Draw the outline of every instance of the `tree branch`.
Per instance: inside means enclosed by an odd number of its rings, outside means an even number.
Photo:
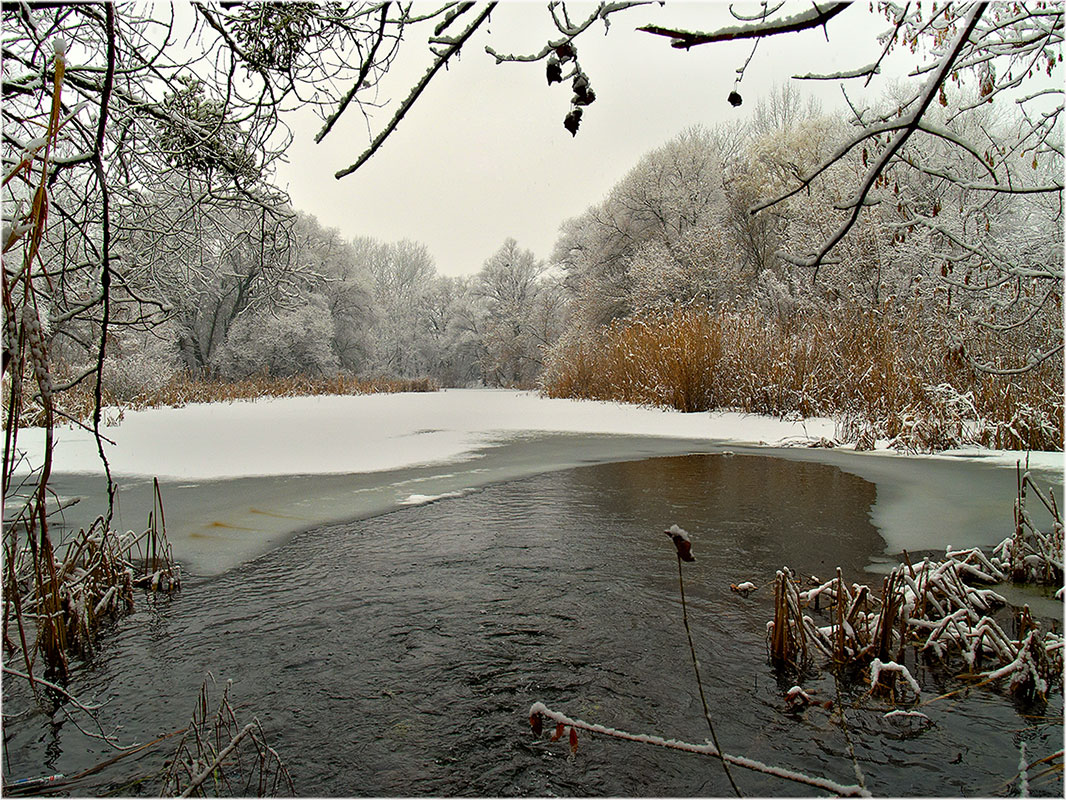
[[[984,5],[978,4],[973,7],[959,32],[920,94],[917,106],[901,121],[892,126],[900,129],[899,133],[888,145],[869,169],[858,191],[848,204],[852,210],[845,220],[814,255],[803,259],[789,259],[795,264],[814,268],[813,280],[817,279],[818,269],[826,255],[847,234],[857,221],[865,200],[877,179],[913,133],[921,128],[922,117],[934,99],[939,89],[950,73],[951,67],[967,44],[985,9]],[[868,131],[851,143],[847,149],[868,136]]]
[[[460,50],[462,46],[488,18],[497,3],[492,1],[482,12],[447,48],[438,54],[434,63],[408,95],[390,121],[352,165],[335,173],[335,178],[339,180],[355,171],[377,152],[394,130],[443,65]]]
[[[688,32],[651,25],[638,28],[639,31],[672,38],[671,46],[680,49],[688,49],[694,46],[716,42],[755,38],[760,39],[765,37],[811,29],[823,26],[831,19],[849,7],[852,3],[841,2],[830,4],[823,9],[816,5],[811,9],[802,13],[773,22],[723,28],[713,32]]]
[[[374,63],[374,58],[379,46],[385,37],[385,29],[387,21],[388,2],[382,6],[380,23],[377,36],[367,56],[364,60],[359,73],[352,87],[339,103],[336,111],[327,118],[323,127],[314,138],[315,143],[320,143],[323,139],[332,129],[336,122],[344,112],[356,94],[362,87]],[[460,11],[446,21],[449,21],[462,12]]]

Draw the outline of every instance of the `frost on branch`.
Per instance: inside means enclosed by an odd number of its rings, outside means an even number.
[[[868,797],[869,793],[861,786],[844,784],[780,767],[769,765],[753,759],[721,753],[710,743],[698,744],[646,734],[637,734],[571,718],[560,712],[551,709],[541,702],[536,702],[530,707],[529,714],[531,725],[535,734],[539,735],[543,728],[543,719],[556,723],[556,734],[560,728],[570,730],[570,740],[572,749],[576,747],[576,730],[581,730],[622,740],[667,748],[700,755],[719,757],[729,764],[776,777],[784,780],[803,784],[821,789],[837,796]],[[561,738],[560,734],[552,737],[553,742]]]

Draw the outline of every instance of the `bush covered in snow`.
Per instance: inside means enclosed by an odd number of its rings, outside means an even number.
[[[280,312],[265,310],[247,313],[233,323],[225,343],[216,356],[213,365],[220,376],[231,379],[240,379],[259,374],[281,377],[300,375],[322,376],[336,373],[340,366],[333,345],[333,323],[328,309],[319,297],[314,296],[298,307]]]

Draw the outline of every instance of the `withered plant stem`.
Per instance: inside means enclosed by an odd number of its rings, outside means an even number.
[[[718,741],[714,725],[710,715],[700,674],[699,667],[687,614],[687,606],[684,587],[682,561],[679,553],[677,559],[681,602],[683,614],[683,621],[688,641],[694,671],[704,714],[709,728],[713,744],[726,776],[737,797],[741,797],[742,795],[731,774],[723,755],[723,751]]]

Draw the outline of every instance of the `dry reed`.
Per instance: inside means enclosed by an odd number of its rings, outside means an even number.
[[[183,374],[159,388],[125,399],[119,399],[104,386],[103,397],[104,404],[115,408],[120,419],[122,412],[158,407],[181,407],[193,403],[228,402],[266,398],[330,395],[361,395],[381,393],[432,392],[440,390],[439,384],[431,378],[403,379],[374,378],[364,379],[346,375],[315,377],[301,375],[286,377],[260,376],[231,381],[216,379],[202,379]],[[76,421],[83,421],[92,418],[95,402],[91,388],[79,384],[64,392],[61,399],[63,416]],[[39,403],[29,402],[22,412],[19,425],[25,427],[44,424],[43,409]]]
[[[541,385],[548,396],[607,400],[674,408],[687,412],[721,409],[773,415],[829,416],[838,420],[838,438],[868,448],[878,439],[904,451],[929,452],[970,443],[1005,449],[1063,450],[1063,388],[1061,359],[1051,359],[1025,374],[998,376],[975,370],[969,355],[1008,346],[963,318],[937,324],[914,313],[901,314],[887,307],[878,309],[843,308],[832,312],[810,312],[783,321],[755,309],[713,311],[688,308],[670,314],[648,315],[618,321],[594,333],[564,337],[552,354]]]
[[[217,709],[212,714],[209,699],[209,676],[203,682],[192,717],[162,778],[161,795],[182,797],[201,796],[275,797],[284,792],[295,797],[295,788],[288,771],[277,751],[267,743],[265,733],[257,718],[241,726],[229,699],[231,683],[227,683]]]
[[[1016,530],[988,556],[979,548],[946,551],[942,560],[926,559],[915,567],[908,556],[884,578],[879,598],[866,586],[846,583],[839,568],[834,578],[802,591],[788,568],[776,572],[774,618],[767,626],[768,655],[774,666],[795,669],[806,665],[808,650],[819,653],[835,666],[868,667],[871,690],[893,692],[900,676],[917,696],[921,691],[904,663],[910,650],[913,660],[921,656],[948,664],[960,658],[968,672],[990,682],[1008,679],[1010,692],[1028,701],[1043,701],[1051,686],[1062,680],[1064,636],[1042,629],[1025,606],[1019,613],[1015,636],[1009,636],[992,615],[1007,602],[992,589],[981,587],[1014,579],[1058,587],[1061,598],[1063,550],[1062,523],[1055,501],[1039,491],[1028,472],[1019,471],[1018,496],[1015,507]],[[1025,509],[1027,491],[1034,493],[1052,515],[1052,534],[1039,532]],[[827,624],[816,624],[813,613],[828,617]]]
[[[49,536],[35,537],[32,531],[11,527],[5,533],[4,616],[4,643],[8,654],[17,654],[25,664],[27,676],[36,691],[34,671],[39,659],[43,661],[45,677],[67,678],[70,654],[89,655],[100,630],[107,623],[133,610],[135,588],[167,592],[180,588],[181,575],[165,533],[161,500],[156,482],[156,509],[145,532],[120,534],[107,528],[103,516],[54,549]]]

